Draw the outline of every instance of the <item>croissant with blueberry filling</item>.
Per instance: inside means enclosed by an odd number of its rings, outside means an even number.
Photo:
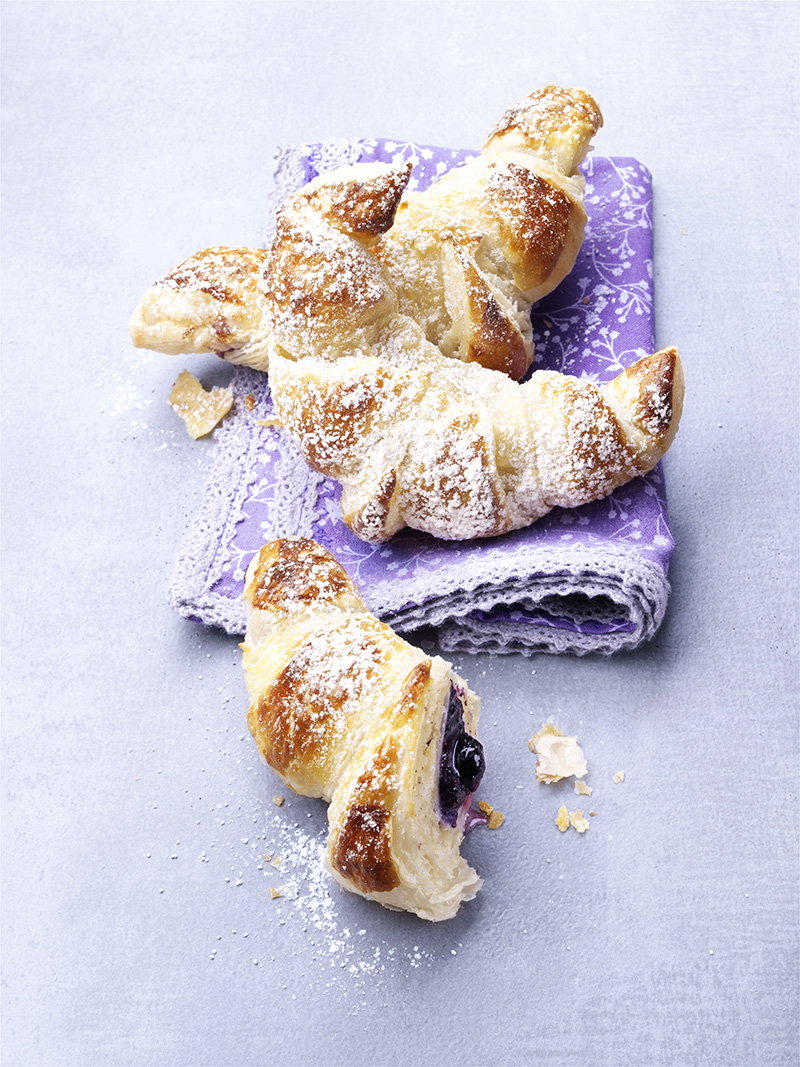
[[[481,887],[481,879],[459,853],[464,832],[482,818],[472,811],[472,797],[484,773],[483,749],[475,735],[480,701],[442,658],[426,656],[370,614],[347,573],[325,549],[309,539],[291,538],[266,544],[252,561],[244,583],[248,626],[243,645],[244,668],[250,698],[249,727],[265,760],[295,792],[329,801],[327,864],[335,879],[345,888],[394,909],[407,910],[432,921],[451,918]]]

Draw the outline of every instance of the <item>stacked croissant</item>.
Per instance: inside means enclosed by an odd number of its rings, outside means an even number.
[[[182,262],[148,290],[129,324],[133,344],[171,353],[213,352],[230,361],[268,371],[276,414],[312,468],[340,482],[342,518],[365,541],[384,541],[406,525],[448,540],[490,537],[527,526],[556,506],[573,507],[599,498],[658,463],[677,432],[684,384],[677,351],[672,347],[641,359],[604,387],[551,371],[529,372],[534,356],[530,315],[531,304],[553,290],[572,269],[585,232],[584,181],[578,170],[603,119],[593,98],[582,90],[548,86],[533,93],[503,114],[477,156],[420,193],[407,190],[412,165],[358,164],[327,172],[287,198],[279,210],[271,249],[211,247]],[[404,836],[409,816],[429,803],[431,771],[400,771],[385,748],[369,747],[365,715],[396,740],[414,675],[410,646],[397,653],[403,680],[386,713],[344,669],[341,655],[318,669],[359,706],[336,715],[314,711],[313,667],[294,670],[291,632],[325,645],[329,615],[347,609],[337,600],[303,601],[303,613],[285,605],[280,582],[259,580],[261,562],[248,578],[247,595],[252,612],[244,656],[254,700],[250,724],[267,758],[295,789],[331,799],[331,867],[337,877],[358,891],[431,918],[445,917],[478,883],[455,863],[449,830],[460,836],[463,819],[448,829],[446,847],[430,829],[413,831],[424,840],[425,871],[447,870],[447,889],[436,881],[423,889]],[[299,743],[297,730],[317,739],[330,733],[365,755],[361,779],[348,761],[326,756],[312,774],[298,773],[279,735]],[[408,722],[442,747],[447,666],[432,660]],[[347,643],[366,673],[401,648],[384,630],[365,644],[363,606],[335,631],[335,648]],[[368,807],[384,773],[396,783],[418,777],[425,789],[383,818]],[[375,879],[350,859],[344,840],[369,859]],[[280,678],[280,711],[253,711],[269,705]],[[307,712],[314,725],[296,726]],[[279,596],[271,607],[264,588]]]

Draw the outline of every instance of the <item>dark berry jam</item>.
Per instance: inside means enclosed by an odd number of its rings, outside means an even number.
[[[439,803],[441,820],[451,826],[456,826],[460,810],[466,801],[478,788],[485,770],[485,762],[482,744],[467,732],[464,724],[462,695],[455,685],[451,683],[448,705],[443,731],[440,765],[439,790]]]

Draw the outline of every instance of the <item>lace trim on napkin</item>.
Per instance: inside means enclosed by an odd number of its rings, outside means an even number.
[[[199,513],[176,561],[170,582],[169,597],[171,604],[182,616],[222,628],[230,634],[244,633],[245,617],[240,595],[231,599],[215,589],[232,571],[243,581],[246,567],[253,553],[235,547],[233,541],[240,524],[247,521],[246,506],[258,501],[260,493],[269,505],[270,523],[258,525],[262,542],[283,535],[281,531],[312,538],[317,496],[322,477],[308,468],[299,452],[279,428],[259,426],[258,421],[272,415],[272,404],[266,374],[237,366],[232,383],[234,398],[233,410],[215,432],[216,455]],[[268,484],[263,484],[265,471],[269,471]]]
[[[217,455],[198,518],[177,559],[170,587],[170,602],[184,616],[240,635],[246,626],[241,594],[246,565],[263,542],[280,536],[313,536],[331,550],[348,570],[372,611],[403,632],[433,626],[444,651],[609,653],[634,647],[653,636],[665,614],[669,593],[667,570],[672,548],[660,468],[601,502],[562,513],[559,509],[527,530],[486,541],[455,545],[406,530],[386,545],[365,545],[350,534],[338,515],[338,486],[307,469],[294,443],[279,428],[258,425],[272,412],[267,375],[238,366],[234,370],[234,410],[216,432]],[[649,174],[634,160],[600,160],[596,184],[607,183],[601,195],[593,188],[591,159],[585,167],[590,218],[585,249],[586,266],[534,310],[536,350],[551,353],[550,367],[599,379],[652,348],[652,276]],[[338,140],[319,145],[289,146],[278,151],[275,187],[265,228],[265,242],[274,230],[274,211],[286,196],[324,170],[363,159],[413,160],[412,184],[419,188],[474,154],[397,142]],[[638,260],[639,274],[626,278],[625,270]],[[605,203],[611,203],[617,215],[601,216]]]

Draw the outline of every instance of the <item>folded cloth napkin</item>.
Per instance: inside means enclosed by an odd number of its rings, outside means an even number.
[[[233,383],[235,407],[216,432],[216,458],[199,515],[176,561],[169,599],[182,615],[239,634],[244,631],[243,578],[250,559],[266,540],[289,535],[311,536],[331,550],[349,572],[372,611],[402,632],[433,626],[443,651],[610,653],[633,648],[654,635],[665,613],[669,590],[667,572],[673,549],[661,467],[619,488],[607,498],[575,509],[557,509],[526,529],[496,538],[463,542],[442,541],[416,531],[403,530],[388,543],[362,543],[344,526],[338,507],[339,485],[309,470],[281,428],[259,425],[272,411],[267,374],[236,367]],[[552,369],[605,383],[639,357],[654,351],[651,180],[647,169],[634,159],[591,156],[581,168],[586,178],[587,236],[569,278],[532,310],[537,368]],[[476,153],[384,140],[360,140],[287,147],[279,151],[269,218],[286,195],[330,167],[361,161],[413,161],[411,188],[422,188]]]

